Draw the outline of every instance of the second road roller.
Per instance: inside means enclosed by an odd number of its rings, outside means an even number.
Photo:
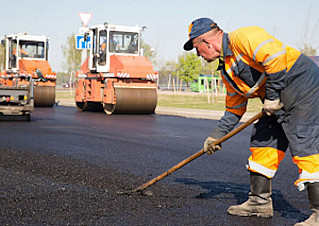
[[[41,36],[29,35],[25,33],[6,35],[1,42],[5,55],[4,64],[4,71],[1,72],[1,85],[6,86],[29,85],[30,81],[34,81],[34,105],[40,107],[51,107],[54,105],[55,101],[56,73],[52,71],[51,67],[48,61],[49,41],[49,37],[42,35]]]
[[[141,52],[141,33],[146,27],[116,25],[106,23],[90,27],[83,30],[82,41],[90,51],[88,56],[81,66],[81,70],[76,72],[75,94],[76,108],[80,111],[90,110],[95,111],[103,110],[108,115],[115,113],[142,113],[149,114],[154,113],[157,102],[157,92],[156,79],[158,79],[158,73],[153,70],[153,65]]]

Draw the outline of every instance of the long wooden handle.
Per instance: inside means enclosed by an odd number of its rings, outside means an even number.
[[[265,115],[265,113],[263,109],[262,111],[255,115],[244,123],[239,126],[227,134],[223,137],[215,141],[214,144],[215,145],[219,144],[225,141],[231,137],[238,133],[250,125],[254,122],[259,119],[263,116]]]
[[[202,148],[201,150],[177,164],[165,172],[158,176],[143,184],[134,190],[135,191],[143,191],[143,190],[161,180],[175,171],[179,169],[190,162],[204,154],[204,150]],[[262,110],[261,112],[257,114],[227,134],[221,138],[215,141],[214,144],[215,145],[219,144],[225,141],[241,131],[250,125],[255,121],[259,119],[265,114]]]

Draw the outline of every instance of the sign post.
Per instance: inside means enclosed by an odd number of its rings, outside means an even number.
[[[86,28],[90,20],[93,15],[93,13],[83,12],[78,12],[78,14],[81,20],[82,24],[82,28],[85,28]],[[87,50],[89,47],[90,46],[85,46],[86,48],[82,48],[81,55],[81,66],[86,61],[87,57]],[[89,40],[87,40],[86,43],[89,43]],[[77,42],[77,49],[78,47],[78,41]],[[79,44],[80,46],[80,41],[82,40],[79,40]],[[83,38],[83,43],[84,41],[84,36]],[[78,36],[77,35],[77,40],[78,40]],[[83,30],[85,29],[81,29]],[[80,47],[82,47],[81,45]]]

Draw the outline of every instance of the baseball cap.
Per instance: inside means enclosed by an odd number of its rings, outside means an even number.
[[[193,49],[193,45],[192,40],[193,39],[217,27],[217,24],[212,20],[208,18],[200,18],[195,20],[189,25],[188,32],[189,39],[184,45],[184,50],[189,51]]]

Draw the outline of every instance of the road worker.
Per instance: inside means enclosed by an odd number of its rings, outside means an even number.
[[[12,51],[12,66],[15,67],[16,67],[16,58],[17,60],[16,51],[17,51],[15,47]],[[21,45],[19,47],[19,56],[23,58],[24,57],[28,57],[28,56],[27,52],[23,49]]]
[[[23,49],[21,45],[19,47],[19,56],[23,57],[27,57],[28,55],[28,53]],[[16,53],[16,47],[15,49],[14,47],[12,55],[13,54],[15,57]]]
[[[105,65],[106,63],[106,53],[107,37],[105,36],[103,41],[102,42],[100,46],[100,51],[99,64],[101,65]]]
[[[118,50],[119,50],[120,46],[116,40],[114,38],[112,33],[110,33],[110,44],[109,49],[110,47],[110,52],[114,52]]]
[[[198,56],[202,57],[209,63],[219,58],[219,67],[227,90],[226,99],[226,108],[225,113],[204,143],[204,151],[209,155],[221,149],[221,145],[213,145],[213,142],[231,131],[240,120],[246,110],[248,98],[260,98],[263,103],[263,108],[266,114],[254,126],[252,131],[250,148],[251,154],[249,158],[247,167],[250,172],[250,188],[249,199],[241,205],[235,205],[228,208],[228,214],[242,216],[254,216],[268,218],[273,216],[273,206],[271,196],[271,180],[275,175],[289,145],[289,147],[294,163],[299,167],[299,177],[295,183],[299,190],[307,189],[311,208],[314,213],[305,221],[295,225],[319,225],[319,86],[319,68],[312,60],[295,49],[284,44],[259,27],[244,27],[229,33],[224,33],[213,20],[206,18],[198,18],[191,23],[188,31],[189,39],[184,45],[184,50],[189,51],[195,48]]]

